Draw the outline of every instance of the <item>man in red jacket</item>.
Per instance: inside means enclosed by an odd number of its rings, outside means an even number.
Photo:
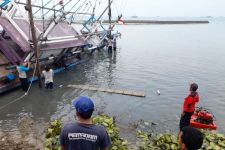
[[[191,117],[195,110],[195,106],[196,104],[199,100],[199,96],[197,92],[196,92],[198,88],[198,85],[196,83],[192,83],[190,86],[190,93],[185,99],[183,106],[183,112],[181,116],[180,123],[180,131],[181,131],[183,127],[188,126],[190,125],[190,121]]]

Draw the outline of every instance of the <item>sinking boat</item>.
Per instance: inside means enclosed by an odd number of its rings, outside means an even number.
[[[34,29],[38,40],[39,54],[39,59],[41,67],[50,64],[56,72],[57,72],[66,66],[82,63],[81,56],[82,54],[88,52],[92,52],[96,49],[103,48],[107,45],[106,41],[108,32],[101,24],[101,16],[107,11],[109,6],[108,5],[98,19],[94,18],[94,13],[78,12],[78,9],[88,6],[84,3],[74,11],[71,10],[77,5],[79,1],[72,6],[69,11],[65,11],[65,7],[71,3],[71,0],[63,2],[61,1],[50,8],[48,5],[51,0],[41,6],[34,4],[31,6],[37,10],[32,14],[42,13],[42,18],[40,19],[34,17]],[[19,86],[20,84],[18,79],[18,75],[15,69],[17,62],[24,62],[29,61],[33,63],[33,67],[31,67],[31,72],[27,75],[31,77],[32,68],[34,68],[36,58],[34,53],[31,32],[31,27],[27,13],[24,9],[26,9],[26,3],[11,1],[8,5],[2,6],[0,14],[0,93],[2,93]],[[68,16],[80,15],[78,14],[86,15],[90,15],[92,19],[89,19],[82,24],[82,30],[78,30],[73,23],[69,23]],[[52,16],[45,19],[44,18],[49,12],[53,12]],[[30,79],[31,80],[37,79],[37,77]],[[103,30],[99,30],[100,26]],[[114,37],[118,37],[116,33]],[[85,33],[84,29],[88,30]],[[43,9],[46,10],[44,13]]]

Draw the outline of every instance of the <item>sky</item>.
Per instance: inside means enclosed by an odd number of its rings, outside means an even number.
[[[141,17],[204,17],[208,16],[217,17],[221,17],[221,16],[225,17],[225,0],[113,0],[112,8],[112,12],[113,16],[117,16],[122,13],[124,17],[136,16]],[[84,4],[88,2],[91,6],[94,6],[96,1],[96,14],[99,15],[104,9],[108,4],[108,0],[63,0],[65,4],[67,1],[71,1],[67,7],[71,7],[74,4],[79,1],[78,5],[76,5],[75,10],[81,5],[85,6]],[[36,2],[35,3],[35,4],[41,5],[42,1],[46,3],[50,0],[31,0]],[[46,7],[52,7],[52,5],[57,3],[61,0],[52,0],[52,2]],[[79,12],[84,12],[87,10],[80,9]],[[92,12],[92,9],[89,9],[90,12]],[[105,18],[107,15],[107,13],[105,13]],[[27,0],[21,0],[25,2]],[[66,9],[69,10],[69,8]]]
[[[217,17],[221,16],[225,16],[225,0],[114,0],[116,4],[113,4],[113,7],[114,13],[118,11],[119,13],[123,12],[124,16],[135,16],[133,15],[144,17],[154,17],[158,16],[165,17],[195,17],[210,16]]]

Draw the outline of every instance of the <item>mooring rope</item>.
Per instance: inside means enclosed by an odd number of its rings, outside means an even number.
[[[37,61],[36,59],[35,66],[32,76],[28,89],[23,95],[15,99],[4,105],[0,107],[0,111],[10,105],[22,99],[26,96],[27,96],[31,88],[33,82],[33,78],[34,78],[37,66]]]

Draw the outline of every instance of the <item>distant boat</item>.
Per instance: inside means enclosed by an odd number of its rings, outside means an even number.
[[[131,16],[131,18],[138,18],[138,16],[134,15],[135,16]]]

